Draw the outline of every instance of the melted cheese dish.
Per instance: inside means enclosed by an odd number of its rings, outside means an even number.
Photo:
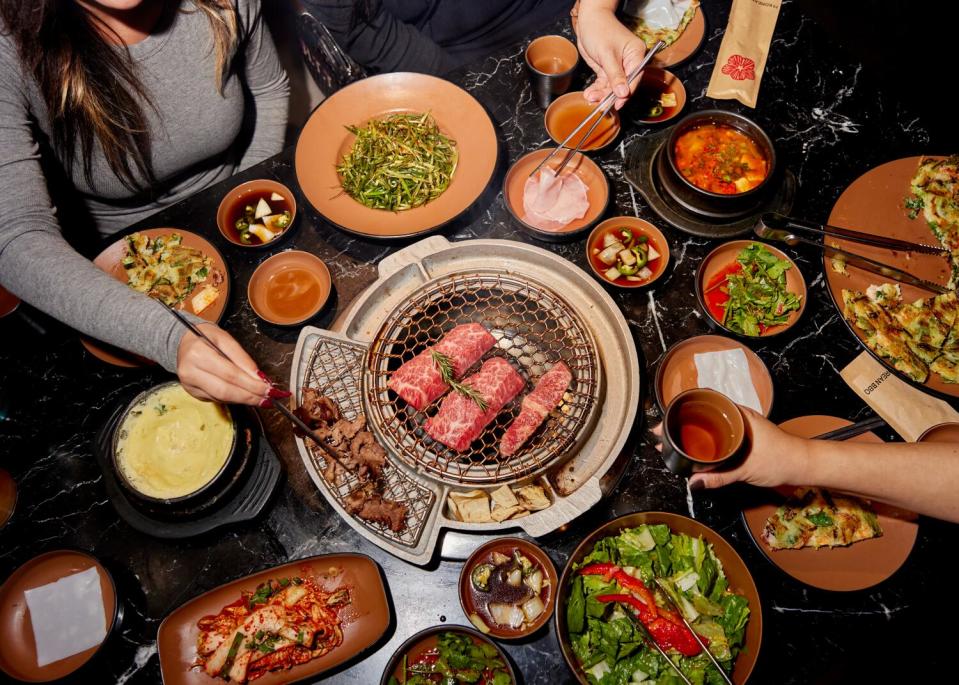
[[[210,482],[220,471],[231,454],[235,436],[235,428],[231,415],[223,405],[198,400],[189,395],[178,383],[158,387],[129,411],[120,427],[116,458],[118,467],[130,485],[144,495],[159,499],[173,499],[192,494]]]

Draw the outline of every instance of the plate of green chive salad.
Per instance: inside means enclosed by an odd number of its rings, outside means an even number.
[[[357,201],[369,208],[396,212],[408,210],[427,204],[447,190],[457,167],[458,157],[456,142],[442,133],[436,121],[429,112],[419,113],[393,113],[379,119],[374,119],[361,126],[346,126],[357,138],[337,168],[343,190]]]
[[[697,293],[702,307],[719,326],[737,335],[745,337],[766,337],[784,332],[797,321],[803,310],[806,299],[806,284],[794,262],[778,249],[755,241],[742,240],[725,243],[708,254],[700,266],[697,277]]]
[[[418,633],[403,643],[391,659],[381,681],[381,685],[459,685],[468,683],[478,685],[516,685],[515,676],[511,666],[500,649],[477,631],[459,626],[438,626]]]
[[[744,683],[755,665],[761,640],[762,616],[757,589],[742,559],[722,537],[694,519],[661,511],[630,514],[605,524],[588,536],[572,554],[562,576],[555,620],[564,657],[582,685],[684,685],[677,669],[695,685],[724,685],[724,679],[689,629],[696,633],[735,684]],[[653,640],[670,656],[668,663],[649,640]]]
[[[408,72],[392,72],[363,78],[338,90],[318,104],[298,137],[294,159],[297,182],[306,201],[325,221],[342,230],[368,238],[388,240],[431,233],[462,216],[485,194],[495,173],[500,147],[492,120],[483,105],[467,91],[449,81],[431,75]],[[487,202],[494,200],[493,192],[487,195]]]

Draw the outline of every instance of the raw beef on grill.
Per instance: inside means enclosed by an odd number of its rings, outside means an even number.
[[[533,391],[522,400],[522,408],[520,413],[508,428],[501,441],[500,453],[505,456],[512,456],[522,446],[544,421],[550,412],[559,405],[572,380],[572,373],[564,362],[559,361],[539,379]]]
[[[459,452],[465,451],[473,441],[479,437],[485,428],[496,416],[524,387],[525,381],[507,361],[497,356],[483,363],[479,371],[462,382],[478,392],[486,402],[488,408],[484,412],[475,401],[455,391],[445,397],[437,414],[424,422],[423,427],[432,438]]]
[[[456,326],[444,335],[440,341],[404,364],[391,375],[387,386],[417,410],[422,410],[446,392],[448,388],[430,353],[436,351],[448,357],[453,364],[454,376],[457,380],[489,350],[496,344],[496,340],[481,324],[471,323]]]

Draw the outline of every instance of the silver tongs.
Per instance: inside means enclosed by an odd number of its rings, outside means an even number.
[[[944,257],[948,257],[949,251],[941,245],[936,246],[923,243],[914,243],[894,238],[866,233],[847,228],[823,224],[818,224],[772,212],[762,214],[761,220],[764,225],[772,229],[790,231],[801,230],[810,232],[824,237],[831,236],[867,245],[901,251],[921,253]]]
[[[680,669],[677,664],[672,661],[665,651],[656,641],[645,626],[632,612],[632,608],[622,603],[618,603],[620,607],[627,616],[636,630],[642,635],[647,643],[651,644],[664,659],[687,685],[693,685],[689,679]]]
[[[709,650],[707,646],[692,627],[683,614],[681,608],[676,605],[668,591],[664,581],[656,577],[655,582],[660,588],[667,601],[673,608],[691,634],[714,666],[719,672],[728,685],[734,685],[731,679]]]
[[[598,113],[601,114],[581,138],[575,147],[569,151],[563,161],[555,171],[557,176],[587,141],[598,124],[602,121],[612,108],[616,99],[615,93],[611,90],[563,141],[533,169],[529,176],[533,176],[558,152],[566,147],[567,143]],[[626,79],[627,86],[635,80],[658,51],[666,47],[665,42],[660,40],[651,48],[647,52],[640,64],[630,72]]]
[[[820,243],[797,235],[785,229],[774,229],[765,224],[765,219],[767,215],[763,215],[762,221],[755,226],[754,231],[757,236],[764,239],[780,241],[792,246],[802,243],[822,250],[829,257],[853,266],[878,275],[938,294],[949,294],[951,290],[938,284],[921,279],[897,268],[869,258],[834,247],[826,243]]]

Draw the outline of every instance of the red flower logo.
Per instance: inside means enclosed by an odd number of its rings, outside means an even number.
[[[748,58],[738,54],[734,54],[728,59],[727,64],[721,69],[722,73],[728,75],[735,80],[755,80],[755,62]]]

